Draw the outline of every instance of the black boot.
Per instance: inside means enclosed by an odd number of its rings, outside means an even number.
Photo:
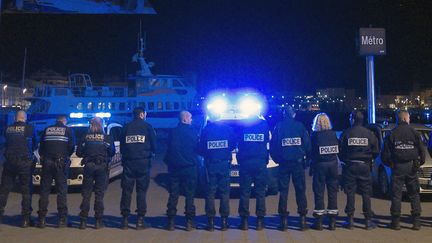
[[[139,230],[146,229],[147,227],[146,222],[145,224],[144,217],[142,216],[138,216],[136,225],[136,229]]]
[[[192,231],[196,228],[192,217],[187,217],[186,222],[186,231]]]
[[[46,227],[46,218],[43,216],[39,216],[38,223],[38,228],[41,228],[42,229]]]
[[[247,230],[249,229],[248,222],[248,217],[241,217],[241,223],[239,229],[242,230]]]
[[[168,221],[166,226],[165,229],[169,231],[174,231],[175,227],[174,217],[168,217]]]
[[[100,229],[105,227],[104,223],[102,218],[96,218],[95,225],[95,229]]]
[[[87,218],[83,217],[81,217],[80,220],[80,224],[79,229],[83,230],[87,228]]]
[[[344,222],[344,227],[348,229],[353,229],[354,223],[353,219],[353,215],[348,215],[345,224]]]
[[[401,229],[400,224],[400,217],[396,216],[392,216],[392,220],[390,226],[391,229],[395,230],[399,230]]]
[[[24,215],[22,221],[21,227],[24,228],[28,228],[30,225],[31,224],[30,215]]]
[[[306,222],[306,217],[305,215],[301,215],[300,218],[300,222],[299,226],[301,231],[306,231],[308,228],[308,226]]]
[[[265,226],[264,219],[264,217],[260,216],[261,217],[257,217],[257,219],[256,230],[259,231],[263,230]]]
[[[413,223],[412,230],[419,230],[421,229],[421,225],[420,218],[419,216],[413,216]]]
[[[365,218],[365,229],[368,230],[374,229],[378,226],[369,218]]]
[[[331,215],[330,217],[329,215],[329,230],[335,230],[336,228],[336,217],[335,215]]]
[[[229,227],[228,222],[228,218],[226,217],[222,217],[221,220],[221,231],[225,231],[228,230]]]
[[[214,217],[208,217],[208,221],[207,228],[208,231],[213,232],[214,230]]]
[[[280,223],[279,230],[284,231],[286,231],[288,227],[287,217],[285,216],[281,216],[280,219]]]
[[[323,229],[323,220],[322,216],[316,216],[316,218],[314,222],[311,227],[312,228],[316,230],[322,231]]]
[[[62,216],[59,218],[58,227],[59,228],[63,228],[67,227],[67,216]]]
[[[128,216],[123,216],[121,229],[126,230],[130,227],[129,226]]]

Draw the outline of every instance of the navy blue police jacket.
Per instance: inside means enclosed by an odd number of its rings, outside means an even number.
[[[115,155],[115,151],[114,142],[111,136],[107,135],[103,133],[95,133],[89,132],[84,136],[83,140],[79,142],[76,153],[78,157],[83,157],[85,162],[93,160],[102,159],[106,160],[108,163],[108,159]]]
[[[149,159],[153,157],[156,151],[156,136],[155,131],[151,125],[142,119],[134,119],[133,121],[125,125],[122,131],[122,135],[120,141],[120,149],[122,156],[123,162],[131,160]]]
[[[238,152],[236,156],[237,160],[239,164],[246,163],[253,161],[264,161],[268,163],[269,156],[268,147],[270,130],[267,121],[258,118],[247,122],[241,130],[240,135],[238,139]]]
[[[284,118],[284,120],[276,124],[276,125],[272,134],[272,137],[270,145],[270,153],[272,158],[276,163],[281,164],[293,162],[303,161],[305,158],[310,156],[311,148],[310,138],[308,133],[306,129],[303,124],[291,118]]]
[[[219,122],[214,123],[208,123],[201,133],[199,150],[201,155],[209,162],[214,161],[232,161],[232,152],[236,146],[236,142],[234,133],[233,128],[229,126]]]
[[[323,131],[318,131],[312,132],[311,137],[311,144],[312,148],[311,155],[311,159],[313,163],[332,162],[337,161],[337,156],[339,152],[339,141],[334,130],[325,130]]]
[[[198,161],[198,148],[199,144],[198,136],[198,132],[190,125],[182,123],[179,123],[177,127],[172,129],[169,136],[168,141],[168,148],[165,156],[164,161],[168,166],[168,169],[171,171],[178,169],[196,166]]]
[[[375,135],[372,131],[360,125],[355,125],[343,132],[340,139],[340,159],[345,162],[353,161],[357,161],[370,162],[379,154],[380,150],[378,141]]]
[[[62,122],[57,122],[57,123],[46,128],[42,134],[40,144],[39,153],[41,157],[50,158],[67,158],[71,156],[75,149],[75,139],[72,128],[65,126]]]
[[[23,122],[15,122],[6,128],[5,135],[6,142],[5,147],[5,154],[4,152],[6,158],[13,156],[31,159],[33,159],[33,151],[37,149],[37,143],[36,132],[34,128],[30,125]]]

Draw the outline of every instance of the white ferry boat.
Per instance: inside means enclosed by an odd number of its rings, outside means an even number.
[[[150,69],[152,65],[146,62],[143,54],[144,50],[144,44],[141,38],[141,48],[133,57],[134,61],[139,63],[140,68],[135,75],[129,75],[128,86],[94,86],[89,75],[85,74],[73,74],[69,76],[69,86],[49,85],[43,85],[36,87],[33,97],[27,99],[31,104],[28,110],[29,118],[29,122],[35,125],[38,130],[41,130],[48,125],[54,123],[57,115],[62,114],[70,115],[70,119],[78,119],[82,120],[88,117],[98,116],[106,119],[112,122],[123,124],[132,118],[131,113],[135,107],[143,107],[147,112],[147,121],[156,128],[168,128],[175,127],[178,122],[177,116],[179,111],[186,109],[189,110],[196,108],[194,101],[197,93],[195,87],[183,77],[172,75],[153,75]]]

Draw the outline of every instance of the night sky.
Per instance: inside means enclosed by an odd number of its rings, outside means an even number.
[[[204,90],[216,87],[235,87],[250,86],[268,91],[283,90],[298,92],[311,92],[317,88],[336,87],[356,88],[361,96],[365,90],[365,60],[357,55],[355,40],[358,28],[371,26],[387,28],[387,56],[376,58],[376,81],[380,93],[402,92],[412,88],[413,82],[432,87],[432,1],[398,0],[381,1],[371,0],[340,1],[238,0],[150,0],[158,15],[125,16],[113,15],[20,15],[3,14],[0,25],[0,70],[9,75],[9,80],[20,78],[24,48],[28,47],[28,75],[43,68],[66,74],[70,72],[83,72],[91,74],[94,80],[101,81],[110,76],[124,77],[125,69],[130,73],[135,70],[130,58],[136,49],[136,42],[140,19],[147,34],[147,59],[156,63],[154,72],[160,74],[195,74],[200,88]]]

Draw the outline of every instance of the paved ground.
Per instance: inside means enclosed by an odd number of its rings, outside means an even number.
[[[373,199],[373,207],[379,221],[380,228],[372,231],[366,231],[361,228],[362,216],[357,212],[355,216],[358,228],[351,230],[339,228],[335,231],[325,230],[321,232],[310,230],[306,232],[301,232],[296,229],[297,219],[295,203],[292,192],[290,196],[290,210],[293,214],[290,218],[290,229],[286,232],[281,232],[276,229],[278,224],[277,209],[278,196],[268,196],[267,201],[267,208],[268,216],[266,220],[267,226],[265,231],[257,232],[253,228],[246,232],[234,228],[239,222],[237,215],[238,197],[231,200],[231,208],[232,216],[229,221],[233,228],[226,232],[216,231],[211,233],[204,230],[206,220],[204,216],[204,200],[200,198],[196,200],[198,230],[191,232],[186,232],[182,226],[184,222],[184,216],[177,217],[177,230],[173,232],[168,232],[162,229],[167,220],[164,215],[168,194],[163,186],[166,168],[160,161],[155,161],[152,171],[152,179],[148,195],[148,216],[147,221],[153,228],[142,231],[132,229],[125,231],[118,229],[120,220],[119,211],[120,191],[120,181],[116,180],[110,183],[105,199],[106,205],[106,228],[100,230],[88,229],[84,231],[77,229],[79,218],[77,217],[81,196],[77,191],[69,193],[69,207],[72,225],[70,229],[55,229],[56,215],[55,195],[50,196],[50,209],[52,213],[48,219],[50,226],[43,230],[35,228],[22,229],[18,227],[20,220],[20,195],[16,193],[11,193],[4,220],[5,225],[0,227],[0,242],[4,243],[9,242],[98,242],[262,242],[351,242],[428,242],[432,241],[432,198],[423,198],[423,227],[421,231],[415,232],[409,229],[410,225],[405,221],[403,230],[397,232],[384,228],[389,221],[389,201],[380,199]],[[308,177],[308,192],[309,208],[313,208],[313,200],[310,177]],[[345,195],[340,192],[339,197],[340,209],[344,206]],[[408,214],[410,210],[406,201],[403,205],[403,212]],[[34,195],[33,208],[37,208],[38,195]],[[179,213],[183,212],[183,199],[179,206]],[[343,221],[343,217],[339,217],[338,222],[339,227]],[[251,217],[250,224],[254,226],[255,218]],[[310,212],[308,221],[312,222],[312,217]],[[255,210],[253,201],[251,211]],[[340,215],[344,216],[343,209]],[[130,226],[133,227],[133,219]]]

